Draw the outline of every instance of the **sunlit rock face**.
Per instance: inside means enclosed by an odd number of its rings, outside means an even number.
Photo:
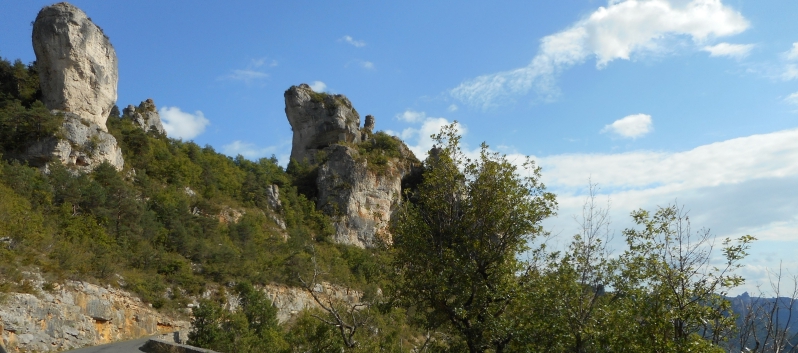
[[[83,11],[68,3],[63,2],[42,8],[37,16],[33,26],[33,45],[37,60],[36,64],[40,77],[44,104],[49,109],[74,113],[106,130],[106,120],[117,98],[118,66],[116,53],[108,38],[99,27],[94,24]]]
[[[347,98],[342,95],[332,95],[314,92],[306,83],[289,88],[285,93],[286,115],[294,133],[291,156],[292,160],[308,164],[315,171],[316,201],[317,208],[332,218],[335,231],[332,239],[337,243],[367,248],[377,247],[381,244],[391,244],[392,238],[388,226],[392,215],[401,201],[403,179],[412,173],[419,172],[417,159],[401,140],[384,135],[395,147],[395,154],[388,158],[378,153],[369,155],[361,153],[361,149],[376,145],[375,118],[370,115],[366,116],[365,125],[360,129],[360,116]],[[379,167],[375,165],[374,158],[380,158]]]
[[[118,69],[115,51],[108,38],[81,10],[70,4],[63,2],[42,8],[34,21],[32,38],[44,104],[51,112],[62,115],[63,125],[59,132],[54,136],[37,141],[32,141],[21,157],[32,165],[47,169],[52,162],[59,162],[73,170],[88,172],[103,162],[108,162],[120,171],[124,164],[121,150],[115,138],[107,130],[106,121],[117,98]]]
[[[139,106],[137,107],[130,105],[123,110],[123,118],[129,119],[137,126],[146,132],[155,131],[160,134],[166,134],[159,114],[153,100],[152,99],[148,99],[141,102]]]
[[[360,121],[360,116],[351,103],[345,96],[314,92],[307,83],[290,87],[285,93],[285,112],[293,132],[293,138],[291,158],[299,162],[306,160],[311,163],[315,162],[316,152],[338,142],[359,143],[361,138],[359,129]]]

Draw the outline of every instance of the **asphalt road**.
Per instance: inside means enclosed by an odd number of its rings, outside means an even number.
[[[149,339],[149,337],[139,339],[121,342],[107,344],[98,346],[88,347],[67,351],[65,352],[74,353],[140,353],[144,352],[138,348],[142,347]]]

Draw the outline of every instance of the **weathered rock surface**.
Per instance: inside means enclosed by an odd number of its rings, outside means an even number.
[[[317,180],[318,196],[317,207],[327,214],[332,216],[336,233],[333,240],[339,243],[371,248],[377,246],[380,241],[390,244],[393,240],[387,228],[392,214],[401,201],[402,178],[411,171],[400,159],[391,160],[379,171],[369,169],[367,160],[359,157],[357,150],[346,146],[336,145],[327,149],[328,157],[327,161],[319,167]]]
[[[128,107],[123,110],[123,118],[130,119],[134,124],[142,129],[146,132],[155,131],[160,134],[166,134],[160,116],[152,99],[148,99],[141,102],[138,108],[132,105],[128,105]]]
[[[277,309],[277,318],[280,323],[286,322],[293,316],[304,310],[311,308],[320,308],[311,295],[305,288],[271,284],[266,286],[262,289],[267,295]],[[330,299],[334,301],[341,301],[350,305],[360,303],[363,295],[362,292],[356,291],[343,287],[324,282],[315,286],[314,290],[323,300]]]
[[[360,118],[350,101],[343,95],[329,95],[313,92],[307,84],[290,87],[285,93],[286,114],[293,131],[292,159],[299,161],[305,160],[319,168],[316,178],[317,198],[317,208],[332,217],[336,231],[333,239],[339,243],[365,247],[375,247],[381,242],[389,244],[393,241],[387,229],[391,216],[401,201],[402,179],[417,170],[412,164],[418,160],[401,141],[394,141],[399,147],[399,157],[386,158],[378,169],[367,159],[377,157],[361,155],[359,144],[375,143],[375,118],[368,114],[364,127],[359,129]]]
[[[72,169],[84,172],[89,172],[106,160],[118,170],[123,169],[124,161],[122,152],[114,136],[95,123],[87,121],[72,113],[64,113],[64,122],[59,135],[34,142],[23,155],[22,159],[27,160],[31,165],[46,168],[51,161],[58,160],[62,164]]]
[[[94,24],[83,11],[68,3],[63,2],[44,7],[39,13],[33,25],[33,45],[36,56],[36,63],[40,78],[44,104],[48,109],[69,112],[76,114],[100,127],[102,131],[107,131],[106,120],[117,98],[118,66],[116,53],[108,38],[99,27]]]
[[[44,104],[55,113],[63,114],[64,122],[62,128],[55,136],[37,141],[32,141],[21,157],[32,165],[47,169],[50,162],[57,161],[74,170],[89,172],[106,160],[119,170],[123,168],[124,160],[115,138],[107,132],[106,120],[117,98],[117,58],[113,47],[102,31],[78,8],[70,4],[63,2],[42,8],[33,25],[33,46],[37,59],[36,63],[39,74]]]
[[[70,281],[50,292],[44,292],[38,295],[14,293],[7,294],[0,308],[0,336],[3,344],[9,352],[52,352],[99,344],[188,329],[190,325],[188,321],[176,319],[158,313],[133,295],[123,290],[102,287],[84,282]]]
[[[345,96],[314,92],[307,83],[289,88],[284,94],[286,107],[285,111],[293,131],[293,140],[291,158],[299,162],[306,159],[311,163],[315,163],[316,152],[338,142],[360,143],[361,134],[359,130],[360,122],[360,116],[351,103]]]

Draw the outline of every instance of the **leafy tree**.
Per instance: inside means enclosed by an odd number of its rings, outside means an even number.
[[[626,299],[626,310],[635,313],[636,337],[637,344],[651,352],[695,352],[719,350],[718,345],[727,339],[735,324],[727,296],[729,290],[742,284],[744,279],[733,272],[739,268],[754,237],[747,235],[735,240],[727,238],[721,242],[722,261],[714,264],[715,239],[707,228],[694,232],[691,228],[689,218],[682,208],[672,205],[659,208],[654,214],[641,209],[632,213],[633,219],[642,229],[625,229],[624,234],[629,248],[618,258],[618,270],[612,284],[615,290]]]
[[[415,204],[405,203],[391,226],[394,237],[394,265],[398,273],[395,290],[407,307],[415,307],[424,317],[425,327],[449,331],[457,335],[450,343],[452,349],[459,345],[471,352],[504,351],[515,337],[519,317],[511,311],[525,289],[527,268],[518,258],[532,239],[544,233],[540,221],[553,214],[556,206],[554,195],[545,191],[544,185],[539,182],[540,171],[529,158],[521,171],[504,156],[489,151],[484,142],[475,160],[467,158],[461,149],[456,127],[453,123],[432,138],[443,148],[435,148],[424,163],[426,167]]]
[[[262,291],[256,289],[250,284],[245,282],[237,285],[239,307],[234,311],[229,310],[222,306],[219,302],[211,300],[203,300],[198,307],[194,309],[194,317],[192,321],[192,329],[189,335],[189,344],[224,352],[265,352],[278,351],[287,348],[282,336],[282,329],[278,326],[276,316],[276,309]]]

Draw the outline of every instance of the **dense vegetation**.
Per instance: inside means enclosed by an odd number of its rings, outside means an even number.
[[[742,337],[734,327],[751,324],[735,316],[725,294],[744,280],[733,273],[745,258],[752,236],[723,241],[719,254],[710,247],[714,239],[707,231],[692,231],[682,208],[671,206],[631,214],[638,227],[622,232],[628,246],[613,257],[608,252],[607,210],[597,205],[594,193],[586,201],[579,234],[574,235],[567,250],[552,251],[534,241],[548,236],[539,223],[556,211],[555,197],[539,182],[540,169],[528,162],[524,172],[484,145],[479,156],[470,160],[461,150],[454,125],[435,136],[439,149],[423,162],[423,175],[411,186],[391,228],[395,241],[392,247],[368,250],[333,244],[330,219],[314,208],[316,166],[292,162],[285,171],[273,157],[252,161],[215,152],[213,148],[142,131],[114,109],[106,124],[124,150],[125,170],[104,163],[85,175],[53,163],[46,174],[15,159],[26,143],[57,134],[61,121],[42,106],[34,66],[0,61],[0,292],[35,292],[49,288],[34,288],[27,272],[41,272],[49,283],[72,279],[115,285],[133,291],[155,307],[179,315],[189,302],[205,293],[211,294],[194,311],[191,343],[225,352],[421,352],[714,352],[735,346],[734,337]],[[275,309],[258,287],[273,282],[305,288],[321,308],[302,312],[286,324],[277,324]],[[391,158],[401,157],[399,141],[383,133],[374,133],[373,138],[354,147],[379,172]],[[326,281],[362,292],[361,303],[341,302],[315,289]],[[280,208],[272,206],[271,185],[279,186]],[[753,339],[735,345],[764,352]],[[724,260],[720,266],[709,262],[717,254]],[[236,310],[230,310],[230,296],[238,298]],[[762,324],[749,331],[760,335]],[[282,230],[275,218],[286,221]]]

